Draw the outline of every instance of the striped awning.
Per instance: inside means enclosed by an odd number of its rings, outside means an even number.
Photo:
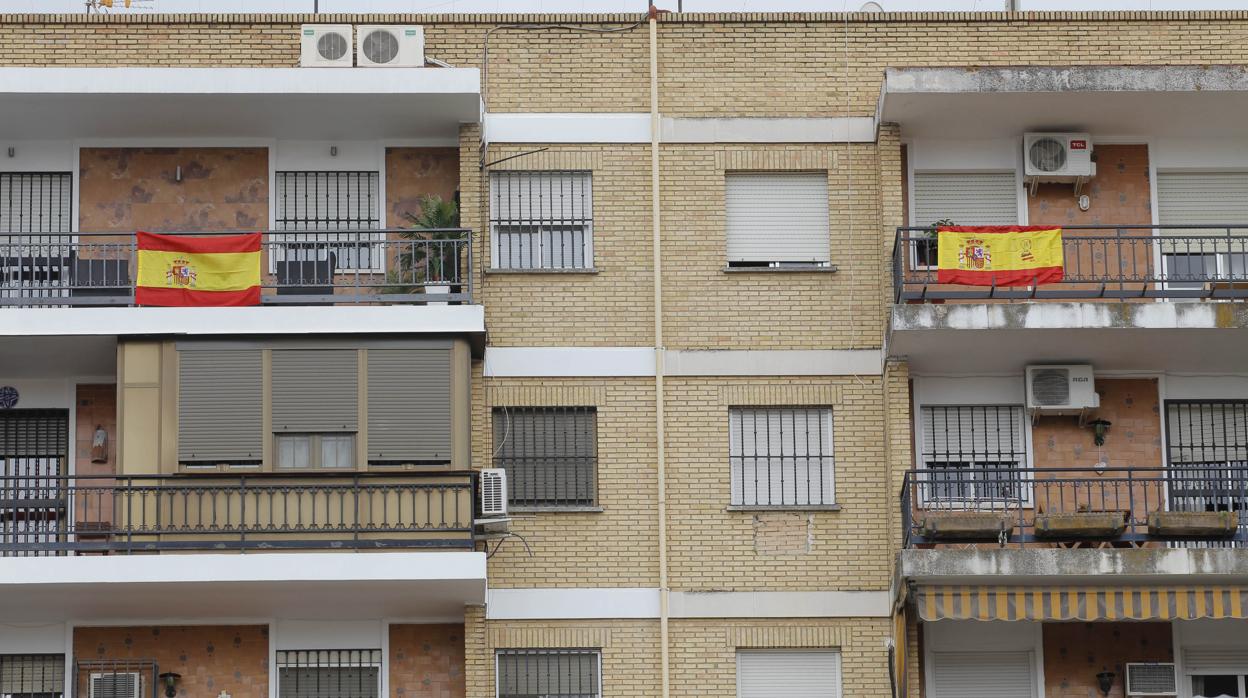
[[[958,620],[1092,621],[1137,620],[1248,619],[1248,586],[1152,586],[1108,587],[968,585],[964,586],[919,586],[915,588],[914,601],[920,618],[925,621],[948,619]]]

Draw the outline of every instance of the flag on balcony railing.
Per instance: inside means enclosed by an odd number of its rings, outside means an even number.
[[[1064,262],[1061,229],[1048,226],[981,226],[977,227],[940,227],[937,233],[938,267],[937,283],[989,286],[1016,286],[1035,285],[1058,282],[1063,279]]]
[[[136,304],[151,306],[233,306],[256,305],[260,304],[261,262],[261,233],[239,235],[198,237],[137,232],[138,266],[136,289]]]

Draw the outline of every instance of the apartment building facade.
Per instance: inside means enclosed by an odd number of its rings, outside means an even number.
[[[1248,159],[1235,109],[1245,93],[1242,13],[957,15],[118,15],[10,15],[0,26],[0,358],[0,553],[0,693],[90,697],[171,696],[1051,696],[1122,695],[1130,670],[1179,696],[1245,695],[1248,650],[1239,633],[1245,406],[1240,215],[1248,194]],[[211,237],[262,230],[259,307],[135,307],[139,231]],[[936,282],[934,224],[1063,226],[1066,280],[1038,287],[956,287]],[[1094,155],[1095,171],[1028,173],[1033,132]],[[1028,366],[1065,368],[1084,402],[1035,404]],[[458,216],[433,213],[428,196],[457,204]]]

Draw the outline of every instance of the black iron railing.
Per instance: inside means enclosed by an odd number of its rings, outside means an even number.
[[[263,304],[412,303],[471,303],[472,294],[472,255],[471,232],[465,229],[423,230],[401,229],[365,230],[326,230],[310,231],[270,231],[263,233],[261,249],[261,287]],[[136,235],[129,233],[0,233],[0,305],[87,306],[133,306],[137,263]],[[231,233],[176,233],[205,237]]]
[[[1050,469],[1003,467],[948,467],[915,469],[906,473],[900,499],[904,547],[954,543],[1044,544],[1071,543],[1124,543],[1189,541],[1236,544],[1248,541],[1248,463],[1188,464],[1154,468]]]
[[[56,555],[72,553],[135,552],[182,550],[425,548],[472,548],[475,478],[469,473],[416,475],[360,474],[294,476],[274,473],[250,476],[0,477],[0,556]]]
[[[1067,299],[1071,300],[1157,298],[1235,299],[1248,297],[1248,225],[1162,226],[1063,226],[1064,279],[1057,283],[1015,287],[947,285],[939,283],[937,229],[930,227],[898,228],[892,258],[895,302],[971,299]]]

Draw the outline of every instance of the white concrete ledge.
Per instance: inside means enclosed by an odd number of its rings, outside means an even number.
[[[662,143],[829,143],[846,142],[869,143],[876,140],[876,125],[874,117],[764,118],[698,118],[666,117],[661,120]]]
[[[519,113],[507,114],[487,113],[484,119],[484,139],[490,143],[649,143],[651,138],[650,114],[646,113]]]
[[[487,596],[487,618],[494,620],[562,619],[612,619],[657,618],[659,614],[659,590],[655,588],[583,588],[579,589],[490,589]]]
[[[655,375],[655,349],[648,347],[487,347],[485,353],[484,376],[489,377],[631,377]]]
[[[669,592],[669,612],[671,618],[818,618],[841,617],[887,617],[889,613],[889,592],[877,591],[721,592]],[[655,619],[659,617],[659,590],[655,588],[609,588],[595,589],[578,588],[574,589],[491,589],[488,593],[487,618],[493,620],[622,619]]]
[[[669,350],[665,352],[665,370],[668,375],[679,376],[769,376],[780,375],[793,376],[806,375],[815,376],[882,375],[884,354],[880,349],[866,350]]]

